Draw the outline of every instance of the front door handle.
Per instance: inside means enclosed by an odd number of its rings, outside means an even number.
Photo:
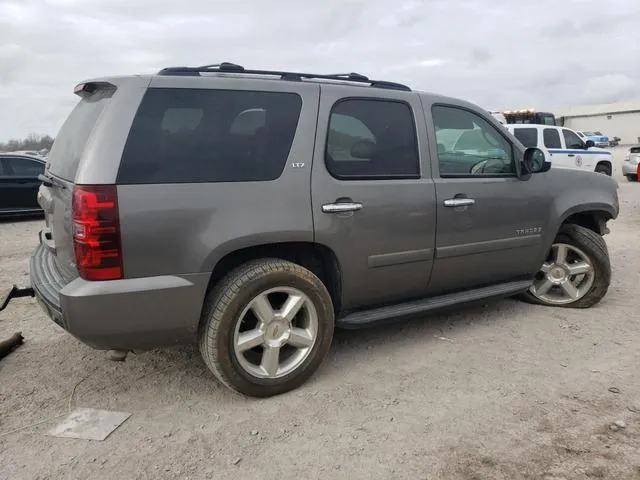
[[[574,154],[568,154],[568,157],[573,157],[576,155]]]
[[[450,199],[444,200],[444,206],[447,207],[453,207],[470,206],[475,204],[475,200],[470,198],[454,198]]]
[[[334,203],[326,204],[322,205],[322,212],[327,213],[336,213],[353,212],[363,209],[363,203],[353,202],[340,202],[338,203]]]

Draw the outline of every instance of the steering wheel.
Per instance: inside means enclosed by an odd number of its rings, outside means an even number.
[[[483,173],[504,173],[505,162],[500,159],[494,158],[489,158],[476,163],[470,168],[470,173],[474,174]]]

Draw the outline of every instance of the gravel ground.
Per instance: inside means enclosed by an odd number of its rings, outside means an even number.
[[[355,332],[338,332],[329,359],[311,381],[292,393],[266,400],[239,398],[220,386],[206,369],[194,347],[129,356],[125,363],[107,362],[104,353],[85,347],[46,318],[34,301],[19,299],[0,315],[0,338],[22,330],[27,343],[0,362],[0,479],[177,479],[233,478],[238,479],[388,479],[574,479],[591,478],[640,479],[640,383],[636,287],[640,282],[640,257],[634,254],[640,223],[640,185],[620,181],[621,214],[606,237],[613,263],[613,282],[608,294],[599,306],[586,310],[556,309],[533,306],[510,300],[384,328]],[[74,406],[131,412],[132,416],[104,442],[54,438],[44,435]],[[27,282],[27,257],[35,245],[41,222],[0,223],[0,285]],[[623,420],[627,427],[612,431],[610,423]]]

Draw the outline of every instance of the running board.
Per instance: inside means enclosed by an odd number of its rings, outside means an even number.
[[[526,291],[532,284],[532,280],[523,280],[490,286],[413,301],[362,311],[354,312],[336,320],[336,326],[345,329],[357,329],[390,322],[407,317],[423,314],[445,308],[492,298],[506,297]]]

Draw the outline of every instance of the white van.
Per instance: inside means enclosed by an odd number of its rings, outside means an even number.
[[[524,124],[508,124],[504,126],[527,147],[535,147],[548,150],[551,155],[552,167],[585,170],[593,171],[611,176],[613,172],[612,154],[607,150],[600,148],[594,147],[591,140],[584,140],[574,131],[565,127],[546,125]]]

